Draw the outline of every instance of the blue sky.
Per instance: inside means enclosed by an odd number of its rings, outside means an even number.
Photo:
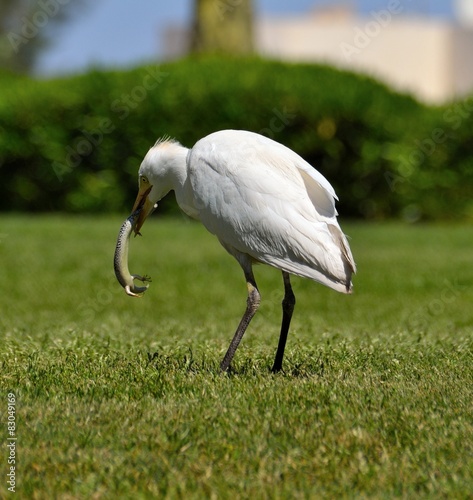
[[[161,43],[163,30],[169,25],[186,25],[191,21],[193,0],[173,0],[158,3],[154,0],[101,0],[89,2],[82,12],[75,11],[75,15],[68,23],[56,31],[52,47],[42,55],[38,65],[38,74],[48,75],[82,71],[91,66],[109,67],[114,66],[130,66],[153,60],[162,55],[162,47]],[[306,12],[315,6],[345,3],[351,4],[362,14],[385,9],[391,1],[399,1],[407,13],[453,18],[453,0],[353,0],[331,2],[327,0],[253,0],[257,14],[274,15],[288,15]],[[214,0],[224,4],[225,0]]]

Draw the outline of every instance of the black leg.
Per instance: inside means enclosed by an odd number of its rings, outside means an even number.
[[[248,292],[247,307],[232,340],[223,360],[220,366],[222,371],[227,371],[243,336],[251,320],[259,307],[260,301],[260,296],[250,264],[244,271],[247,284]]]
[[[285,291],[284,298],[282,302],[282,308],[283,312],[280,336],[277,351],[272,369],[273,373],[280,371],[282,368],[282,362],[290,324],[295,304],[295,297],[291,286],[289,273],[282,271]]]

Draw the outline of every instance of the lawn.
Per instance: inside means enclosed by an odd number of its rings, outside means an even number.
[[[473,489],[473,295],[472,226],[462,225],[341,224],[349,237],[358,267],[353,296],[343,296],[308,280],[293,278],[297,301],[282,374],[269,373],[277,345],[283,287],[280,272],[260,265],[255,271],[263,302],[236,355],[231,373],[222,377],[218,368],[245,306],[246,288],[240,267],[203,228],[182,218],[165,219],[155,215],[143,227],[143,237],[131,240],[130,271],[152,275],[151,287],[142,299],[128,298],[114,278],[112,260],[121,217],[3,216],[0,237],[1,343],[2,467],[0,497],[8,496],[7,460],[9,456],[7,425],[8,393],[15,397],[15,488],[19,498],[393,498],[469,498]]]

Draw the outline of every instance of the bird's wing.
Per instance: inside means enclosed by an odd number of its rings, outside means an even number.
[[[289,272],[314,279],[340,291],[347,291],[350,286],[350,277],[355,267],[348,244],[336,221],[335,193],[329,182],[298,155],[281,144],[254,133],[241,131],[223,131],[208,136],[197,143],[188,155],[188,170],[199,218],[209,231],[215,234],[227,249],[247,254],[256,260]]]

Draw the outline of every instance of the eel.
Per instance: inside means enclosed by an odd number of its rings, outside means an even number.
[[[136,280],[143,282],[151,282],[151,278],[149,276],[131,275],[128,268],[128,250],[130,237],[142,208],[140,207],[125,220],[120,229],[117,240],[114,257],[114,268],[117,279],[128,295],[135,297],[141,297],[143,293],[147,290],[149,285],[141,286],[136,286],[133,281]]]

